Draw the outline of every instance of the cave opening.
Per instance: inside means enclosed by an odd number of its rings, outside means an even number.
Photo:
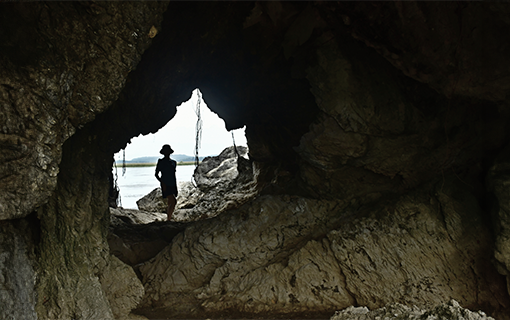
[[[193,173],[197,165],[206,157],[216,157],[225,149],[234,145],[243,147],[247,145],[245,133],[245,127],[226,131],[224,120],[212,111],[202,98],[201,91],[197,88],[193,92],[191,98],[177,107],[176,115],[156,132],[131,138],[126,147],[114,155],[114,166],[113,170],[114,188],[118,187],[119,193],[117,205],[126,209],[137,209],[136,201],[145,196],[159,186],[159,182],[154,177],[154,167],[157,161],[161,156],[158,152],[163,144],[170,144],[174,151],[170,158],[178,163],[176,174],[178,182],[190,181],[194,183]]]

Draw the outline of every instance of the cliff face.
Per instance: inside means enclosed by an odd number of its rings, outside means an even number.
[[[510,272],[506,178],[510,74],[508,5],[495,3],[454,3],[204,2],[115,2],[99,3],[52,2],[48,3],[2,3],[0,13],[0,131],[0,192],[2,301],[1,317],[84,319],[123,317],[140,302],[137,312],[152,316],[266,315],[328,313],[352,305],[378,308],[393,302],[426,306],[455,298],[462,306],[486,311],[503,319],[510,313],[509,291],[504,279]],[[225,120],[227,129],[245,126],[250,153],[260,197],[215,218],[194,224],[178,235],[166,249],[139,269],[141,281],[135,280],[132,271],[110,255],[107,243],[109,189],[113,154],[125,146],[131,137],[156,131],[175,115],[175,108],[199,87],[209,107]],[[112,286],[131,278],[129,290]]]

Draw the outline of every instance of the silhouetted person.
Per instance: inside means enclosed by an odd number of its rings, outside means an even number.
[[[175,174],[177,165],[176,161],[170,159],[170,155],[174,152],[168,144],[165,144],[159,152],[164,155],[164,158],[158,160],[155,175],[159,182],[160,181],[163,198],[168,198],[167,216],[167,220],[170,221],[172,220],[172,215],[174,211],[176,203],[176,199],[178,192],[176,178]],[[161,178],[159,173],[161,172]]]

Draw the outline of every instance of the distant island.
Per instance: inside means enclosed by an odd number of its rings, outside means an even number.
[[[130,160],[126,160],[125,163],[127,167],[142,166],[155,166],[157,162],[161,157],[153,156],[146,157],[140,157],[134,158]],[[170,159],[177,161],[178,165],[190,165],[195,163],[195,157],[182,154],[173,154]],[[122,160],[116,160],[115,163],[118,166],[122,166],[123,162]],[[201,156],[203,157],[199,157],[199,161],[202,161],[205,157]]]

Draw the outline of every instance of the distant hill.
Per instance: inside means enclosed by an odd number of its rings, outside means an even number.
[[[162,158],[160,157],[153,156],[151,157],[139,157],[124,161],[127,163],[157,163],[158,159]],[[195,157],[181,154],[173,154],[170,158],[178,162],[190,162],[195,161]],[[117,164],[122,163],[122,160],[117,160],[116,162]],[[201,161],[206,157],[199,157],[199,160]]]

